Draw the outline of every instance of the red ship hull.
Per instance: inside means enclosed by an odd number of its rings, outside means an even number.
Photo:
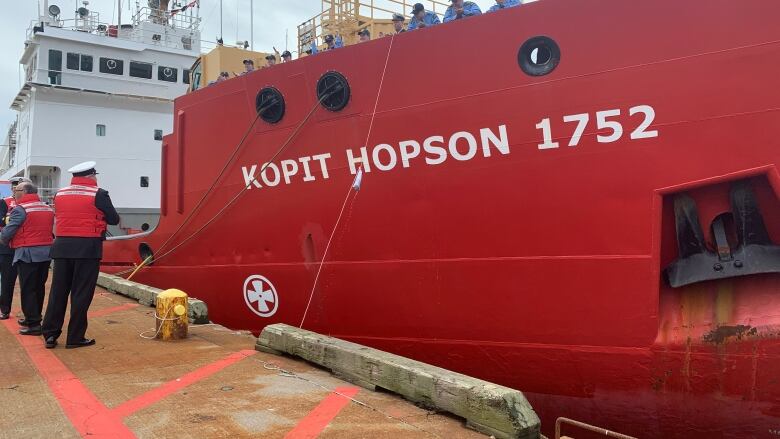
[[[132,278],[162,288],[177,287],[207,302],[211,318],[230,327],[260,331],[265,325],[284,322],[305,328],[351,340],[522,390],[538,413],[548,434],[557,416],[570,417],[643,438],[776,438],[780,431],[780,274],[770,273],[710,280],[672,288],[661,271],[680,257],[674,198],[684,193],[697,203],[699,222],[710,246],[716,219],[732,211],[728,195],[736,183],[747,182],[772,243],[780,243],[780,142],[774,128],[780,125],[780,27],[776,26],[780,3],[772,0],[656,2],[546,0],[506,11],[365,43],[270,68],[177,99],[174,133],[163,140],[162,220],[149,235],[106,242],[103,270],[116,273],[141,262],[139,247],[144,243],[159,259]],[[527,76],[518,66],[518,51],[523,42],[540,34],[554,39],[561,51],[560,65],[547,76]],[[348,79],[352,98],[341,112],[317,108],[316,84],[321,75],[335,69]],[[247,132],[256,114],[255,94],[270,85],[283,93],[287,111],[276,125],[260,120]],[[276,295],[263,306],[246,294],[254,274],[272,283]],[[355,161],[363,146],[369,163],[359,191],[351,191]],[[248,132],[234,160],[230,155]]]

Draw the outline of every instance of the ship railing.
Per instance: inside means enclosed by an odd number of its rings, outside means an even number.
[[[0,157],[0,174],[3,174],[13,167],[14,163],[15,149],[4,145],[2,147],[2,154]]]
[[[43,22],[40,20],[32,20],[27,30],[26,36],[28,41],[38,32],[41,32],[46,26],[93,34],[106,34],[109,28],[109,24],[100,21],[99,13],[95,12],[90,12],[90,14],[82,18],[64,19],[55,19],[49,18],[48,21]]]
[[[194,15],[188,10],[177,12],[167,11],[147,7],[139,8],[133,18],[133,24],[137,26],[145,22],[149,22],[163,25],[178,29],[183,29],[195,31],[199,29],[201,18]]]
[[[6,144],[0,146],[0,173],[3,173],[13,166],[17,140],[18,115],[15,121],[9,126]]]
[[[162,92],[169,88],[172,85],[181,85],[181,80],[175,83],[131,77],[127,75],[117,75],[103,74],[99,72],[97,67],[93,67],[96,72],[86,72],[78,70],[66,69],[50,69],[40,68],[35,71],[46,74],[48,85],[55,85],[64,87],[69,86],[79,90],[106,91],[96,84],[106,85],[108,81],[121,81],[121,84],[135,84],[144,86],[147,90],[153,88]],[[121,93],[117,91],[117,95],[132,95],[128,93]],[[91,87],[84,87],[85,82],[91,84]],[[161,97],[159,98],[167,101],[171,99]],[[153,74],[153,78],[156,78],[156,70]],[[33,86],[41,84],[33,82]],[[150,99],[155,97],[153,95],[149,95]],[[82,82],[74,83],[82,79]]]
[[[45,187],[38,187],[38,193],[40,200],[52,206],[52,204],[55,196],[59,188]]]
[[[52,27],[103,36],[112,37],[128,40],[138,40],[134,30],[139,28],[142,23],[155,23],[173,29],[190,33],[186,35],[179,35],[171,41],[164,39],[162,35],[152,36],[152,42],[156,45],[164,45],[188,50],[199,49],[199,34],[197,34],[201,18],[187,11],[175,13],[147,8],[141,8],[133,17],[133,24],[123,24],[121,27],[101,22],[97,13],[92,12],[84,18],[72,19],[50,19],[46,22],[35,20],[31,21],[27,31],[27,41],[30,42],[36,33],[44,31],[44,27]]]
[[[25,85],[29,87],[50,87],[80,93],[84,92],[103,94],[119,97],[125,97],[160,102],[173,102],[174,96],[169,93],[172,86],[180,87],[186,85],[179,82],[175,83],[130,77],[126,75],[93,74],[72,70],[60,70],[36,69],[44,74],[39,77],[45,82],[30,81]]]
[[[303,53],[310,48],[312,42],[316,42],[318,46],[322,43],[322,38],[329,34],[339,34],[344,35],[353,31],[357,31],[359,27],[365,25],[364,20],[390,19],[394,13],[399,13],[405,16],[408,22],[409,16],[415,3],[422,3],[426,9],[442,16],[450,5],[449,2],[438,0],[322,0],[322,12],[298,26],[298,47],[299,53]]]
[[[8,141],[7,146],[10,148],[15,148],[17,144],[18,136],[18,117],[10,124],[7,135]]]
[[[615,432],[599,427],[564,417],[560,417],[556,420],[555,429],[555,439],[572,439],[567,436],[562,436],[561,430],[564,424],[572,426],[583,430],[610,438],[623,439],[637,439],[636,437],[630,436]]]
[[[107,235],[107,240],[111,241],[130,240],[148,236],[152,233],[152,230],[132,233],[128,233],[122,229],[118,229],[121,231],[116,231],[110,235]]]

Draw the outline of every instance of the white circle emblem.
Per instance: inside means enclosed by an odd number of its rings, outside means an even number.
[[[173,72],[171,68],[166,67],[163,71],[164,76],[169,78],[171,77]]]
[[[117,63],[115,60],[111,59],[109,59],[106,64],[109,69],[112,70],[116,69],[117,65]]]
[[[243,285],[243,292],[245,301],[248,307],[256,314],[262,317],[269,317],[275,314],[278,308],[278,296],[275,288],[271,282],[263,276],[259,275],[251,275],[245,281]]]

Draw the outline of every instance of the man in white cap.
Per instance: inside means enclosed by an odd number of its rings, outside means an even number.
[[[405,17],[403,15],[396,13],[395,12],[392,16],[392,21],[394,28],[394,33],[397,34],[401,34],[399,33],[405,32],[404,25],[405,21]]]
[[[49,275],[50,259],[50,250],[53,240],[54,212],[52,208],[40,200],[37,187],[29,182],[22,182],[13,190],[17,205],[11,212],[9,221],[0,234],[0,241],[14,249],[13,265],[17,267],[21,293],[21,303],[26,323],[19,333],[23,335],[41,335],[42,311],[45,293],[45,285]]]
[[[7,320],[10,315],[12,304],[14,290],[17,277],[17,268],[13,265],[14,251],[10,246],[0,243],[0,320]],[[0,200],[0,232],[6,223],[8,215],[16,205],[12,192],[11,196],[5,198]],[[9,181],[11,184],[12,191],[16,189],[17,185],[22,182],[31,182],[28,178],[22,177],[12,177]],[[19,319],[18,323],[22,326],[28,326],[26,319]]]
[[[51,257],[53,261],[53,277],[52,284],[42,328],[46,348],[54,348],[57,344],[57,338],[61,335],[69,294],[71,299],[71,309],[66,348],[76,348],[94,345],[96,340],[86,338],[87,322],[87,313],[92,300],[97,281],[107,225],[117,225],[120,219],[106,190],[98,188],[94,161],[79,164],[69,169],[73,176],[70,185],[59,190],[54,198],[55,212],[55,239],[51,249]]]

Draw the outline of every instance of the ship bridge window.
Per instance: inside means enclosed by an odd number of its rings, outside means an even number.
[[[93,70],[93,57],[90,55],[83,55],[83,53],[80,57],[80,69],[81,71],[85,71],[92,72]]]
[[[195,62],[192,68],[191,73],[191,78],[190,91],[194,91],[199,89],[202,75],[202,65],[200,59]]]
[[[56,50],[48,50],[48,71],[49,83],[53,85],[61,85],[62,57],[62,51]]]
[[[184,84],[190,84],[190,76],[191,72],[188,68],[183,71],[183,75],[182,80]]]
[[[93,58],[91,55],[87,55],[75,53],[67,53],[66,63],[67,69],[72,70],[78,70],[92,72],[93,68]]]
[[[137,62],[131,61],[130,64],[129,75],[132,77],[147,79],[151,79],[152,75],[153,65],[149,63]]]
[[[78,70],[79,68],[79,54],[69,53],[67,53],[67,58],[66,65],[68,69],[73,70]]]
[[[104,73],[118,75],[123,75],[123,60],[116,59],[110,58],[103,58],[102,56],[99,60],[99,72]]]
[[[523,72],[531,76],[542,76],[551,73],[557,66],[560,61],[561,54],[560,49],[556,42],[550,38],[545,36],[536,36],[526,41],[521,47],[518,53],[518,63]]]
[[[97,124],[96,127],[96,136],[102,137],[106,135],[106,126],[102,124]]]
[[[178,81],[178,70],[177,68],[162,66],[158,66],[158,80],[169,82],[174,82],[174,83]]]

